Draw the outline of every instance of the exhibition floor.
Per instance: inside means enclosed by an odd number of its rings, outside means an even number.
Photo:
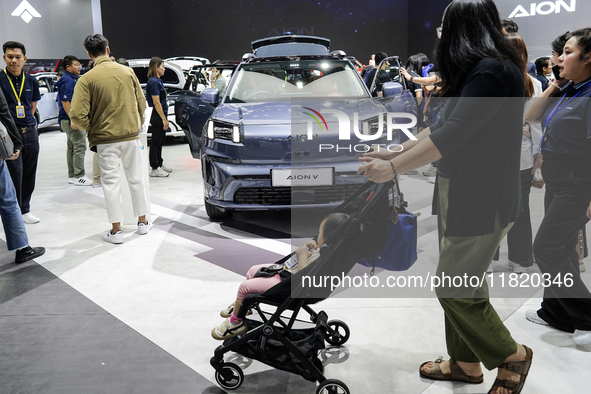
[[[218,313],[232,301],[248,267],[257,263],[273,262],[290,251],[289,213],[236,214],[235,219],[220,223],[209,222],[203,206],[199,161],[192,158],[186,144],[176,143],[163,146],[165,164],[175,170],[168,178],[150,178],[153,230],[145,236],[138,236],[134,226],[124,226],[125,240],[121,246],[104,243],[102,237],[108,228],[102,189],[68,185],[65,158],[66,134],[55,131],[40,134],[41,150],[36,189],[32,201],[32,211],[42,222],[26,226],[32,246],[45,246],[48,253],[34,261],[16,266],[4,243],[0,249],[0,394],[192,393],[205,394],[225,393],[215,383],[214,370],[208,363],[219,343],[211,337],[210,330],[222,321]],[[446,355],[442,309],[435,298],[350,298],[356,293],[346,290],[314,307],[348,323],[352,335],[339,354],[325,354],[325,377],[343,380],[353,393],[397,393],[406,394],[487,393],[497,373],[486,371],[484,385],[437,383],[419,378],[418,367],[422,362]],[[516,340],[534,349],[533,365],[523,393],[585,393],[591,385],[588,362],[591,346],[575,346],[571,335],[525,321],[525,311],[539,307],[541,291],[524,298],[494,298],[492,302]],[[437,256],[436,218],[429,214],[434,180],[420,175],[402,177],[401,185],[412,212],[419,212],[419,261],[411,268],[419,274],[435,271]],[[316,385],[297,376],[236,356],[233,361],[243,366],[246,381],[235,393],[314,394]],[[544,192],[533,189],[531,198],[532,224],[536,230],[542,218]],[[495,271],[508,273],[506,245],[502,247],[500,262],[492,263]],[[591,287],[591,259],[586,260],[589,270],[581,275]],[[86,154],[86,170],[92,170],[92,154]],[[528,273],[538,272],[536,266],[529,268]],[[370,272],[360,266],[355,272]]]

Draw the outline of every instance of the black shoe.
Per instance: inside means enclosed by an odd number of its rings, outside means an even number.
[[[21,264],[36,258],[43,255],[46,251],[44,247],[34,247],[28,246],[16,251],[15,264]]]

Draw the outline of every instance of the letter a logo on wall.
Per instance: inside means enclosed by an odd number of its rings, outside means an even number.
[[[27,24],[35,17],[40,18],[41,16],[37,11],[27,0],[23,0],[18,6],[11,14],[13,16],[20,16]]]

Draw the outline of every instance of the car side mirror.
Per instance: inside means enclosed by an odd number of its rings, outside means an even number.
[[[219,102],[219,89],[215,88],[206,88],[201,94],[201,98],[204,102],[208,103],[213,106],[217,106]]]
[[[48,88],[46,87],[40,87],[39,90],[41,96],[49,92]]]
[[[401,94],[403,90],[403,86],[398,82],[387,82],[382,85],[382,89],[383,97],[392,97],[397,96]]]

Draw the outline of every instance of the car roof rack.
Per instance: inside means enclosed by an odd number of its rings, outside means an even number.
[[[294,35],[279,36],[264,38],[251,42],[253,52],[256,57],[283,56],[318,55],[327,55],[330,47],[330,40],[326,38],[314,36]]]

